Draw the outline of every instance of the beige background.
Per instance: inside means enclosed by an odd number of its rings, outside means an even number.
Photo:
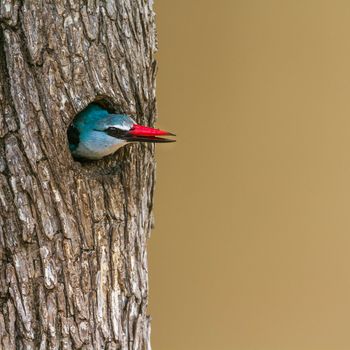
[[[156,2],[159,41],[158,107],[160,119],[158,125],[178,133],[178,143],[157,146],[156,224],[149,245],[152,328],[154,350],[324,350],[350,350],[350,1],[293,0],[160,1]]]

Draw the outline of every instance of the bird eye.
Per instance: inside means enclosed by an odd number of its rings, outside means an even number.
[[[127,133],[127,131],[114,127],[109,127],[104,131],[109,135],[115,137],[122,137],[126,135]]]

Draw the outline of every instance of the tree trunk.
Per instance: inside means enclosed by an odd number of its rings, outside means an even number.
[[[79,0],[1,0],[0,13],[0,258],[0,336],[2,349],[150,349],[150,322],[146,312],[148,294],[147,257],[146,245],[152,222],[152,199],[154,183],[154,147],[149,145],[132,145],[101,161],[82,163],[75,162],[69,153],[66,131],[75,115],[93,101],[98,101],[106,107],[136,115],[137,122],[153,125],[155,113],[155,26],[151,0]]]

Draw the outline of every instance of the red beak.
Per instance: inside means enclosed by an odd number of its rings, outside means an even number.
[[[143,126],[136,124],[134,124],[130,131],[128,133],[128,141],[154,142],[175,142],[175,140],[174,140],[158,137],[156,136],[164,136],[166,135],[171,136],[175,136],[175,135],[169,132],[158,129],[157,129],[150,127]]]

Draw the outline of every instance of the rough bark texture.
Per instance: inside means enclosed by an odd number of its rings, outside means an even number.
[[[148,293],[146,244],[152,221],[152,198],[154,179],[153,145],[129,145],[117,154],[100,161],[81,164],[73,161],[67,146],[67,127],[76,114],[94,100],[100,100],[109,107],[137,115],[138,122],[153,125],[155,113],[155,26],[151,0],[21,0],[1,0],[0,11],[0,271],[0,343],[3,349],[150,349],[150,326],[146,311]]]

